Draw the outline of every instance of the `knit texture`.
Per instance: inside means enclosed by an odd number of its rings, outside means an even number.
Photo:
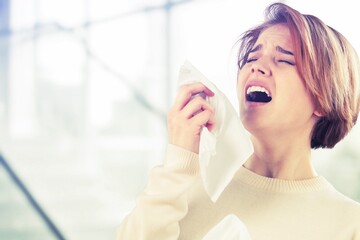
[[[252,240],[360,240],[360,204],[341,194],[322,176],[310,179],[293,181],[270,178],[258,175],[243,167],[239,169],[237,173],[217,201],[213,203],[205,192],[199,173],[198,155],[169,144],[164,165],[152,169],[148,184],[143,194],[138,197],[136,206],[120,225],[118,232],[118,240],[135,240],[139,239],[164,240],[178,239],[183,240],[200,240],[218,223],[229,214],[234,214],[245,224]]]

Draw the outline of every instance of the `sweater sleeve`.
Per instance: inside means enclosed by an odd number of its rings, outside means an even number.
[[[123,221],[120,225],[117,232],[117,240],[143,240],[148,239],[165,240],[178,239],[180,231],[179,222],[186,215],[188,210],[187,199],[187,192],[194,183],[199,172],[198,155],[194,153],[170,144],[167,147],[165,161],[164,165],[155,168],[151,171],[148,183],[144,191],[137,199],[135,208],[132,211]]]

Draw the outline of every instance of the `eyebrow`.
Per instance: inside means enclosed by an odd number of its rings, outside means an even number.
[[[294,56],[293,52],[292,52],[288,50],[286,50],[279,46],[276,46],[276,51],[277,51],[284,54]],[[249,53],[257,52],[258,51],[262,49],[263,45],[261,44],[258,45],[254,48],[249,51]]]
[[[284,49],[278,46],[276,48],[277,52],[278,51],[285,54],[293,56],[295,55],[290,51]]]
[[[249,51],[249,53],[257,52],[258,51],[262,49],[262,44],[257,45],[255,48],[254,48]]]

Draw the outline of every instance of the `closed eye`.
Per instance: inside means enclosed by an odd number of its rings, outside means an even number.
[[[278,62],[282,62],[290,65],[295,66],[295,63],[291,61],[285,60],[278,60]]]
[[[248,63],[253,62],[257,60],[256,58],[249,58],[251,59],[247,59],[246,63]]]

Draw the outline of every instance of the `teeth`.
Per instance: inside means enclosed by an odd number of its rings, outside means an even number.
[[[270,96],[270,93],[264,88],[260,86],[252,86],[248,88],[246,93],[249,94],[253,92],[263,92],[267,94],[267,96],[271,97]]]

